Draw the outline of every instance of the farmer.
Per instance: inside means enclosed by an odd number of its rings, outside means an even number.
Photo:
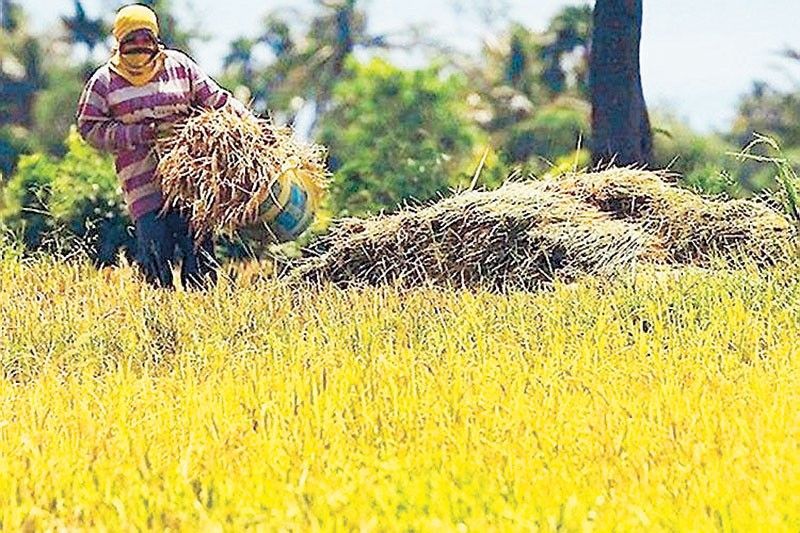
[[[114,153],[116,160],[116,169],[128,208],[135,225],[137,244],[135,259],[146,280],[157,287],[173,288],[171,262],[177,249],[182,258],[181,281],[186,288],[202,288],[216,281],[216,263],[211,239],[196,242],[184,215],[174,209],[160,215],[165,202],[156,175],[157,160],[153,145],[158,137],[169,133],[175,122],[188,115],[192,108],[219,108],[228,104],[241,112],[247,112],[244,106],[222,89],[188,57],[179,51],[165,49],[160,40],[156,14],[145,5],[128,5],[118,12],[113,27],[116,45],[113,57],[95,72],[85,87],[79,103],[77,122],[81,136],[94,147]]]

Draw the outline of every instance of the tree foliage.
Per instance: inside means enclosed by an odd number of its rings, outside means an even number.
[[[201,34],[196,28],[188,28],[180,24],[175,13],[175,4],[173,0],[140,0],[141,3],[151,8],[157,13],[159,22],[160,38],[168,47],[180,49],[185,52],[190,53],[193,41],[203,38]]]
[[[472,117],[489,135],[505,163],[526,173],[543,174],[552,168],[561,157],[573,155],[578,146],[586,143],[590,133],[587,94],[588,51],[591,37],[592,13],[588,6],[562,8],[543,32],[537,32],[518,24],[511,24],[507,32],[495,41],[487,42],[479,59],[466,67],[474,93],[470,98]]]
[[[318,121],[327,110],[335,86],[345,75],[345,65],[353,53],[359,50],[381,49],[387,46],[385,37],[368,32],[366,15],[357,0],[315,0],[315,13],[304,24],[296,11],[289,9],[277,10],[268,14],[260,34],[253,38],[242,37],[233,41],[224,62],[227,70],[225,80],[244,85],[249,89],[257,109],[278,114],[290,122],[302,106],[308,104],[313,111],[314,119],[310,129],[314,130]],[[258,64],[255,59],[258,50],[266,50],[267,63]]]
[[[376,59],[366,64],[350,63],[348,78],[337,85],[333,93],[332,108],[322,122],[321,139],[331,150],[331,166],[335,173],[330,205],[335,212],[358,214],[392,208],[409,199],[427,200],[444,191],[462,177],[470,160],[476,131],[464,117],[463,102],[464,80],[455,76],[443,77],[437,68],[413,71],[401,70],[382,60]]]
[[[782,91],[771,87],[764,83],[760,82],[754,84],[749,94],[745,95],[740,102],[738,113],[733,125],[731,133],[734,139],[741,144],[747,143],[752,139],[752,135],[756,132],[780,139],[786,146],[800,147],[800,90]]]
[[[67,138],[65,156],[58,158],[39,153],[22,157],[17,170],[3,190],[0,205],[0,223],[20,238],[28,250],[46,250],[66,254],[82,251],[98,263],[107,264],[114,262],[119,251],[132,248],[132,237],[128,228],[129,221],[119,189],[118,180],[110,158],[99,153],[84,142],[74,129]]]
[[[84,8],[81,0],[73,0],[74,6],[74,14],[70,16],[62,16],[61,19],[68,33],[68,39],[73,43],[77,45],[84,45],[90,53],[107,39],[107,33],[108,29],[101,18],[92,18],[88,16]]]
[[[0,31],[0,122],[29,125],[32,119],[32,107],[37,91],[43,87],[45,76],[42,67],[44,53],[41,43],[27,29],[24,18],[20,12],[9,8],[12,19],[7,30]]]
[[[4,176],[8,176],[13,170],[21,153],[32,151],[36,145],[35,138],[31,135],[29,129],[34,123],[34,108],[36,97],[45,85],[45,75],[43,71],[44,53],[40,42],[27,29],[24,14],[16,3],[4,0],[2,12],[2,30],[0,30],[0,185]]]

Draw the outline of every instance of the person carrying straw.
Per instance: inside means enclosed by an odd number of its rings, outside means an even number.
[[[227,105],[242,113],[249,113],[246,107],[204,73],[194,61],[180,51],[167,49],[159,39],[159,28],[156,13],[146,6],[136,4],[124,7],[117,13],[112,31],[116,44],[113,56],[91,76],[78,103],[77,122],[80,134],[91,146],[114,153],[117,172],[129,212],[134,222],[137,242],[135,260],[147,281],[158,287],[173,288],[172,263],[176,250],[182,258],[181,279],[184,288],[203,288],[215,282],[217,265],[211,239],[207,236],[198,243],[184,214],[174,209],[164,213],[164,197],[157,175],[158,160],[154,148],[158,137],[170,134],[174,123],[190,115],[194,108],[219,109]]]

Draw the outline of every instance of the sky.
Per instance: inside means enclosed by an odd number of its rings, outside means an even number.
[[[780,51],[789,48],[800,49],[800,0],[644,0],[644,17],[641,59],[645,95],[650,107],[671,112],[701,131],[724,130],[730,126],[738,99],[749,90],[755,80],[764,80],[781,87],[800,86],[800,65],[781,58]],[[197,25],[211,40],[195,47],[194,55],[209,72],[218,71],[228,43],[239,35],[256,35],[264,14],[274,9],[309,11],[313,3],[309,0],[172,0],[183,22]],[[397,31],[414,24],[424,24],[431,35],[467,52],[477,51],[483,39],[491,38],[492,32],[471,9],[456,11],[457,0],[364,0],[373,33]],[[558,0],[488,0],[496,6],[505,5],[503,16],[520,22],[534,29],[543,29],[551,17],[562,6],[581,2]],[[72,0],[20,0],[37,32],[56,26],[59,15],[72,12]],[[121,4],[116,0],[84,0],[84,5],[91,16],[110,13]],[[407,66],[420,62],[419,54],[393,58]],[[470,0],[462,0],[461,5],[471,5]]]

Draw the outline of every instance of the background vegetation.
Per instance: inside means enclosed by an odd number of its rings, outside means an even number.
[[[591,138],[587,51],[592,39],[592,10],[586,4],[563,8],[541,33],[513,23],[475,57],[456,53],[413,30],[390,36],[369,34],[367,17],[358,0],[320,3],[311,17],[299,18],[284,10],[266,14],[260,35],[240,37],[231,43],[219,80],[261,113],[270,113],[278,121],[294,121],[299,115],[309,127],[302,133],[329,146],[334,185],[327,207],[328,217],[391,210],[404,202],[429,200],[453,187],[467,185],[486,153],[479,185],[494,187],[512,173],[541,175],[588,165]],[[129,225],[108,158],[86,147],[70,130],[80,89],[108,48],[107,34],[111,11],[99,20],[88,17],[79,0],[53,36],[33,35],[28,29],[25,11],[11,0],[4,0],[0,50],[0,222],[2,231],[20,240],[28,251],[57,248],[66,253],[81,249],[102,265],[114,262],[131,244]],[[799,90],[783,91],[755,82],[752,91],[741,98],[737,115],[728,132],[698,134],[665,111],[651,109],[655,135],[654,165],[679,172],[685,184],[713,194],[750,195],[775,186],[774,169],[730,157],[750,142],[755,131],[778,139],[790,161],[800,161]],[[160,12],[166,43],[189,51],[204,42],[198,31],[180,26],[167,0],[150,1]],[[389,63],[391,49],[417,49],[432,62],[420,70],[405,70]],[[225,245],[230,254],[241,255],[243,246]],[[797,60],[787,53],[786,62]]]

